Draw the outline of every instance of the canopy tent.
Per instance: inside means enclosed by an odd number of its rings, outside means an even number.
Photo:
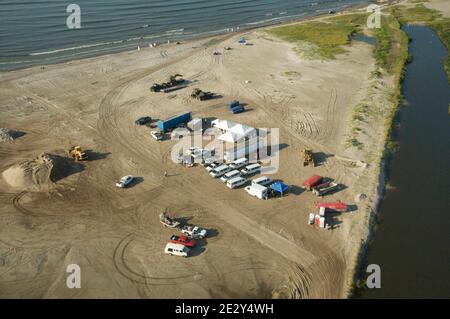
[[[257,135],[256,130],[255,128],[244,125],[238,124],[233,126],[228,130],[231,132],[241,136],[242,137],[251,137]]]
[[[217,119],[212,122],[212,126],[221,130],[224,133],[217,139],[227,142],[231,143],[235,143],[245,138],[249,138],[257,136],[257,132],[255,128],[240,124],[232,121],[222,120]]]
[[[274,182],[270,187],[272,190],[281,194],[282,197],[283,195],[283,193],[287,191],[289,187],[288,185],[281,182]]]
[[[229,131],[225,133],[218,137],[219,140],[230,143],[234,143],[238,141],[243,137],[239,135]]]
[[[217,119],[211,122],[212,126],[221,130],[225,132],[230,130],[233,127],[237,125],[237,123],[230,121]]]

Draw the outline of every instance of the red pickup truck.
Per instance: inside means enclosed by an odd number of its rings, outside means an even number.
[[[318,175],[313,175],[305,181],[303,183],[303,187],[307,190],[311,191],[315,186],[319,185],[323,181],[323,177]]]
[[[172,237],[171,235],[170,242],[172,243],[181,244],[187,247],[192,248],[196,245],[196,240],[194,239],[192,239],[187,236],[183,235],[179,236],[173,235]]]

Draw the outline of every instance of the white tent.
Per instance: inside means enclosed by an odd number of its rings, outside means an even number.
[[[239,124],[237,124],[229,129],[229,131],[235,134],[239,135],[243,137],[251,137],[256,135],[256,130],[255,128]]]
[[[243,138],[245,137],[243,136],[229,131],[225,133],[218,137],[219,140],[230,143],[234,143],[238,141]]]
[[[211,122],[212,126],[226,132],[227,131],[231,130],[231,128],[239,124],[236,123],[231,121],[217,119]]]

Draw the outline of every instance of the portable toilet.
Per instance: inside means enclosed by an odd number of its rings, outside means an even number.
[[[313,213],[310,213],[309,216],[309,224],[311,225],[315,224],[314,223],[315,218]]]
[[[325,215],[325,209],[327,208],[323,207],[320,207],[319,209],[319,213],[320,217],[324,217]]]
[[[320,217],[317,213],[315,216],[314,223],[316,226],[319,226],[320,222]]]
[[[319,222],[320,229],[321,228],[325,228],[325,217],[320,217]]]

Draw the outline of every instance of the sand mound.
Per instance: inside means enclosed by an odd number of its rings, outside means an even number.
[[[61,179],[81,170],[83,166],[77,163],[74,163],[67,158],[62,156],[43,153],[33,160],[26,160],[5,170],[2,175],[6,182],[11,186],[18,189],[37,190],[47,189],[54,183]]]
[[[12,141],[17,138],[23,135],[25,134],[22,132],[17,131],[4,128],[0,128],[0,142]]]

